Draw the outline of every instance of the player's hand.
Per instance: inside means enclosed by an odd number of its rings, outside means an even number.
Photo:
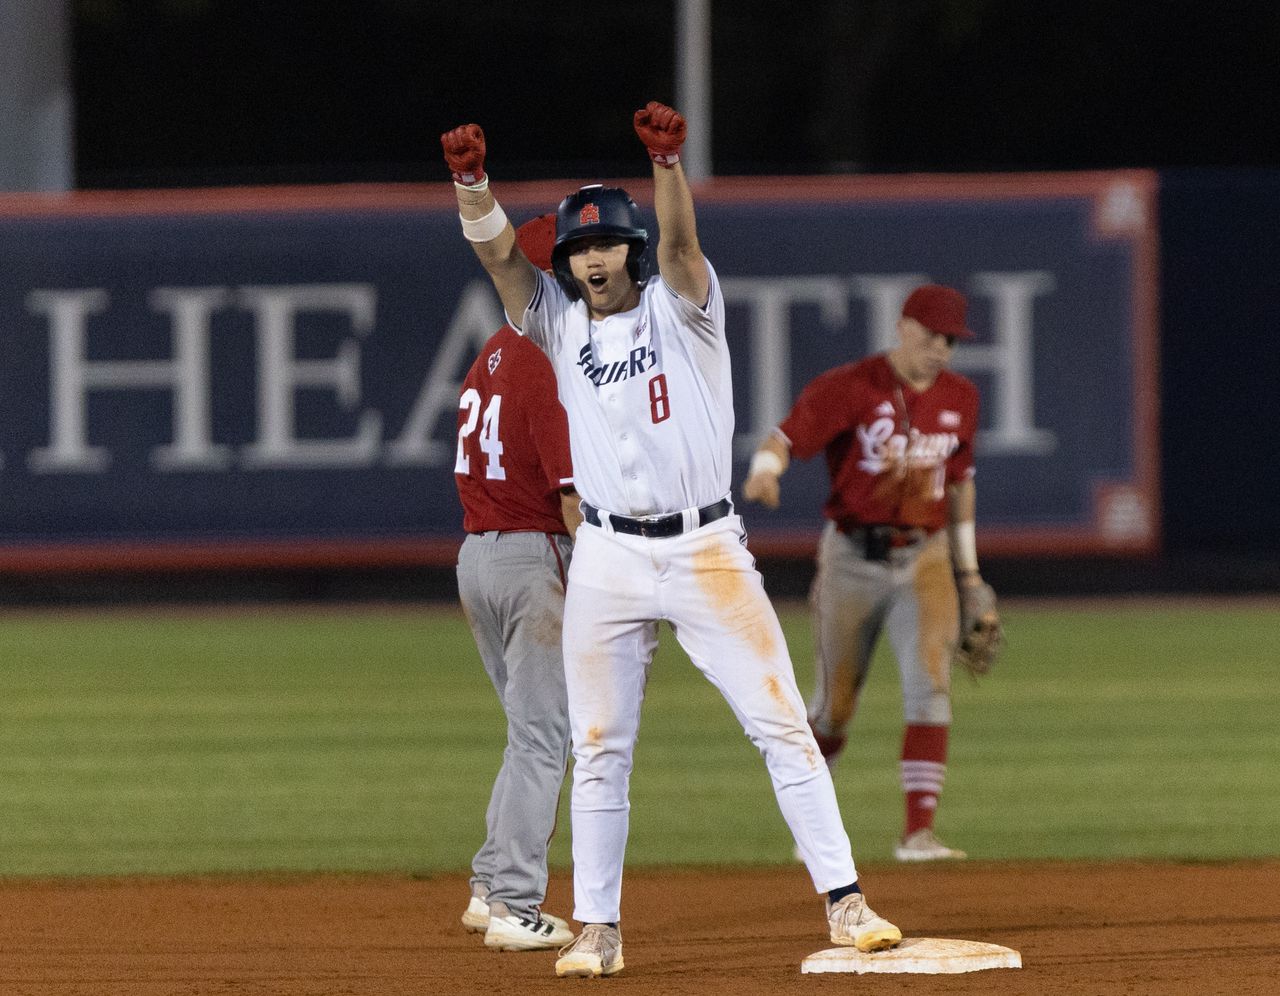
[[[473,123],[460,126],[441,135],[441,142],[444,152],[444,158],[451,171],[453,180],[457,183],[469,186],[481,183],[485,179],[484,164],[486,149],[484,133],[479,125]]]
[[[953,662],[964,668],[972,677],[977,678],[989,673],[1000,655],[1003,642],[1003,629],[997,606],[995,592],[975,570],[962,573],[957,578],[960,607],[959,641]]]
[[[645,145],[653,162],[666,168],[671,168],[679,159],[679,151],[686,138],[686,123],[684,117],[672,108],[652,100],[642,109],[636,111],[633,122],[637,135]]]
[[[778,475],[768,471],[758,471],[749,475],[743,486],[743,496],[748,501],[759,503],[770,509],[777,509],[780,504],[780,480]]]

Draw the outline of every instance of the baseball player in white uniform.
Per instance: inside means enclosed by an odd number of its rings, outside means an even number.
[[[675,110],[651,101],[633,120],[653,163],[658,276],[645,275],[647,234],[637,207],[625,191],[593,184],[565,197],[558,211],[552,276],[535,269],[520,252],[510,224],[488,188],[483,132],[473,123],[446,133],[441,139],[455,182],[463,231],[494,283],[510,321],[547,353],[557,373],[559,396],[568,416],[572,458],[585,521],[577,535],[566,594],[563,643],[575,769],[572,799],[575,917],[584,927],[556,961],[557,976],[609,976],[623,969],[620,923],[621,884],[629,814],[628,785],[644,690],[661,620],[667,620],[693,663],[717,686],[765,760],[780,807],[819,894],[825,892],[830,940],[865,952],[892,947],[902,939],[898,928],[872,911],[864,899],[828,770],[807,722],[784,637],[729,499],[734,418],[723,300],[717,277],[698,245],[692,197],[679,160],[686,122]]]

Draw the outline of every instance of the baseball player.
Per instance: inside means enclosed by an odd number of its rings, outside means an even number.
[[[461,921],[470,931],[484,931],[485,945],[504,950],[535,950],[560,947],[574,937],[564,920],[539,912],[547,884],[547,850],[568,758],[569,728],[560,635],[572,535],[581,521],[573,485],[566,416],[557,398],[555,376],[544,354],[506,325],[486,342],[463,381],[459,404],[455,476],[467,534],[459,552],[457,572],[461,602],[484,665],[507,715],[507,745],[486,814],[487,838],[473,860],[472,896]],[[534,265],[550,266],[555,215],[545,215],[523,225],[515,236]]]
[[[818,892],[826,894],[830,940],[869,952],[898,944],[902,932],[866,905],[828,771],[807,723],[784,638],[729,498],[734,417],[722,290],[698,243],[693,202],[678,156],[687,130],[682,115],[656,101],[634,114],[634,127],[652,159],[655,210],[661,235],[656,248],[657,276],[647,274],[648,234],[634,201],[621,189],[591,184],[565,197],[558,210],[552,277],[542,273],[522,256],[484,175],[485,142],[478,125],[465,125],[441,136],[446,159],[454,175],[464,234],[492,279],[510,320],[551,357],[569,420],[571,447],[585,522],[578,531],[565,604],[564,652],[575,765],[572,800],[575,912],[584,929],[555,962],[557,976],[609,976],[623,969],[620,917],[621,884],[628,827],[628,784],[642,701],[660,620],[667,620],[694,664],[717,686],[764,757],[780,808],[797,842]]]
[[[951,712],[950,675],[959,632],[960,608],[987,598],[986,612],[994,617],[994,596],[979,574],[975,538],[974,440],[980,404],[974,383],[947,369],[958,340],[974,336],[966,325],[967,301],[957,289],[925,284],[909,294],[897,324],[898,345],[890,351],[822,373],[803,389],[789,415],[755,453],[743,490],[744,498],[776,509],[780,499],[779,479],[791,461],[825,453],[831,484],[811,594],[816,653],[816,689],[808,710],[810,724],[829,766],[839,757],[880,633],[886,630],[900,670],[905,721],[900,774],[906,802],[905,829],[893,852],[901,862],[965,858],[964,852],[945,845],[932,828],[944,779]]]

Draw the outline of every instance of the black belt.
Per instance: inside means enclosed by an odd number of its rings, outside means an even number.
[[[888,561],[892,549],[912,546],[928,538],[930,533],[922,527],[904,527],[882,524],[865,525],[846,522],[837,524],[837,528],[847,535],[858,538],[862,541],[864,559],[875,561]]]
[[[645,517],[630,517],[607,512],[609,522],[615,532],[654,538],[672,537],[682,534],[685,529],[684,513],[679,512],[665,515]],[[697,526],[701,527],[727,516],[732,510],[732,503],[727,497],[713,504],[697,509]],[[583,501],[581,505],[585,521],[599,528],[601,524],[601,511]]]

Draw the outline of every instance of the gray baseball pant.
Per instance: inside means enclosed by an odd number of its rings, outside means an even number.
[[[469,535],[460,549],[457,570],[460,599],[485,667],[507,717],[507,743],[486,813],[487,837],[472,861],[472,884],[488,888],[488,902],[504,902],[514,914],[530,917],[546,896],[548,847],[555,826],[559,795],[566,771],[570,740],[561,641],[565,578],[572,548],[570,538],[537,532],[490,532]]]
[[[958,623],[958,607],[945,529],[921,544],[892,550],[887,563],[866,560],[860,540],[843,534],[828,521],[820,539],[815,579],[810,593],[817,659],[815,692],[809,706],[809,717],[815,729],[825,736],[843,733],[855,710],[858,696],[867,678],[876,643],[885,629],[900,670],[904,718],[907,723],[947,726],[951,723],[950,666]]]

